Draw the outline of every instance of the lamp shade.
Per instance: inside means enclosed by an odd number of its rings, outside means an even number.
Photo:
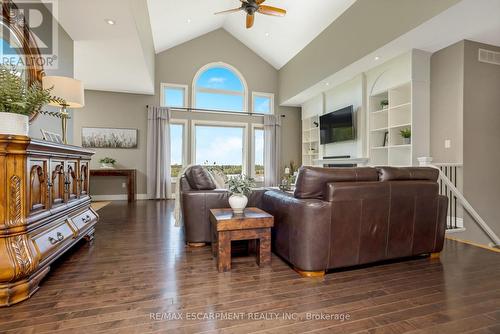
[[[53,87],[51,95],[61,98],[65,100],[68,108],[81,108],[85,106],[84,99],[84,88],[82,82],[73,78],[57,76],[44,76],[42,79],[42,84],[44,89]],[[56,103],[50,103],[50,105],[57,106],[61,106]]]

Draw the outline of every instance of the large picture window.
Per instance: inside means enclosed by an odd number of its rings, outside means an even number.
[[[170,141],[171,151],[170,149],[171,157],[171,177],[175,179],[179,176],[179,174],[182,169],[186,164],[186,127],[186,123],[182,121],[175,121],[170,124]]]
[[[184,85],[174,84],[162,83],[160,88],[161,90],[161,106],[165,107],[176,108],[182,108],[187,107],[187,90],[188,86]]]
[[[214,63],[201,68],[195,77],[193,85],[193,97],[194,107],[198,109],[203,109],[242,112],[247,112],[247,86],[245,81],[236,69],[226,64],[220,63]]]
[[[204,165],[215,165],[221,167],[224,172],[227,176],[242,174],[246,174],[246,125],[232,124],[228,124],[223,126],[209,123],[193,123],[194,146],[192,152],[194,152],[194,163]]]
[[[252,165],[252,174],[255,179],[259,182],[263,182],[264,180],[264,129],[260,126],[253,126],[253,143],[252,148],[253,146]]]

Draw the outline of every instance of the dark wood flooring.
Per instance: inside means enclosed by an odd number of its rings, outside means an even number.
[[[273,255],[271,268],[258,269],[253,258],[243,257],[234,259],[232,272],[219,275],[209,248],[191,249],[185,247],[181,229],[175,228],[172,221],[173,202],[141,201],[131,205],[124,202],[116,202],[100,210],[101,220],[98,225],[94,244],[81,243],[54,266],[39,290],[31,299],[9,308],[0,308],[0,333],[194,333],[198,332],[247,333],[373,333],[500,333],[500,254],[454,241],[447,241],[440,260],[424,258],[330,273],[324,281],[301,278],[281,260]],[[216,315],[243,319],[202,319],[198,317]],[[308,319],[307,315],[330,316],[335,319]],[[350,319],[342,321],[338,317],[349,315]],[[184,319],[173,320],[181,315]]]

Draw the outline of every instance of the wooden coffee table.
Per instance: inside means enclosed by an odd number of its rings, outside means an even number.
[[[210,220],[212,224],[212,231],[213,235],[212,250],[214,257],[217,257],[217,266],[219,272],[231,271],[231,241],[238,240],[256,240],[258,244],[256,248],[257,265],[262,266],[269,265],[271,261],[271,229],[274,224],[274,220],[273,216],[258,208],[246,208],[243,214],[235,215],[231,209],[210,209]]]

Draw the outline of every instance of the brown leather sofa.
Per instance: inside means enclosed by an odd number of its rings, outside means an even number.
[[[207,243],[212,241],[211,227],[209,218],[209,214],[210,209],[219,208],[230,208],[228,200],[230,195],[227,189],[217,189],[215,184],[205,169],[201,166],[194,166],[186,171],[185,175],[180,178],[180,187],[181,203],[186,243],[194,245]],[[264,193],[264,189],[255,189],[249,197],[249,201],[248,206],[257,207],[262,207],[262,197]]]
[[[299,172],[294,195],[276,191],[267,191],[262,198],[262,208],[275,217],[275,225],[273,229],[273,251],[300,271],[313,272],[417,255],[440,252],[443,248],[447,210],[447,198],[438,194],[438,171],[431,168],[394,168],[390,167],[370,168],[324,168],[302,167]]]

